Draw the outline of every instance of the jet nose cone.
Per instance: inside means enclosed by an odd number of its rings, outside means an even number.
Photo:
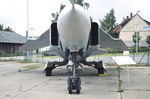
[[[90,33],[91,25],[90,19],[84,9],[80,6],[75,4],[73,9],[72,5],[69,6],[64,8],[62,12],[61,11],[60,15],[58,19],[58,23],[57,26],[60,37],[62,41],[64,41],[67,46],[67,47],[72,48],[73,48],[80,49],[76,47],[78,46],[82,46],[82,44],[83,42],[85,47],[85,45],[88,41],[89,33]]]

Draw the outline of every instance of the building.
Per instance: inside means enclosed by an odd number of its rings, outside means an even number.
[[[0,51],[4,52],[8,54],[12,54],[17,52],[20,46],[22,46],[25,42],[26,41],[25,37],[22,36],[14,32],[12,32],[0,31]]]
[[[126,16],[128,17],[122,19],[124,20],[118,25],[116,25],[113,31],[115,32],[116,37],[117,37],[123,40],[128,47],[132,47],[134,44],[132,39],[132,35],[133,36],[135,32],[138,33],[139,33],[139,35],[141,38],[139,44],[140,47],[146,47],[148,46],[145,40],[146,40],[147,36],[150,35],[150,22],[147,22],[149,21],[143,19],[138,13],[133,16],[132,17],[132,13],[130,13],[130,17]]]

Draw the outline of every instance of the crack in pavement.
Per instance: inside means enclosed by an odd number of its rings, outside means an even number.
[[[118,77],[117,75],[118,79],[118,90],[120,97],[120,99],[124,99],[122,98],[122,94],[124,90],[122,88],[122,81],[120,77],[121,75],[120,70],[122,69],[119,67],[117,67]],[[119,91],[120,91],[120,92],[119,93]]]
[[[120,99],[124,99],[122,97],[122,93],[120,92],[119,91],[120,95]]]
[[[131,91],[148,91],[149,93],[150,89],[126,89],[124,90]]]
[[[18,94],[10,98],[13,99],[29,91],[43,84],[48,82],[49,81],[51,80],[49,78],[48,80],[41,82],[31,87],[26,90],[25,90]]]

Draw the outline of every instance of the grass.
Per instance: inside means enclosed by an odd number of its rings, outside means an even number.
[[[122,53],[105,53],[107,54],[97,55],[95,56],[116,56],[114,55],[118,56],[122,56],[124,54]],[[147,52],[137,52],[139,53],[135,53],[135,55],[142,55]],[[133,53],[130,53],[130,55],[133,55]]]
[[[3,59],[5,60],[0,60],[0,62],[7,62],[16,61],[14,60],[10,60],[12,59],[8,60],[7,60]]]
[[[116,70],[122,70],[123,68],[121,66],[117,66]]]
[[[137,67],[141,66],[139,67],[146,66],[150,66],[150,64],[133,64],[135,65],[130,65],[128,66],[133,66]]]
[[[144,66],[148,67],[149,66],[150,68],[150,64],[136,64],[132,65],[128,65],[128,66],[133,67],[144,67]],[[108,66],[118,66],[115,64],[105,64]],[[121,67],[117,67],[120,68],[121,68]],[[125,66],[121,66],[123,67]]]
[[[118,92],[125,92],[123,91],[125,90],[122,89],[118,90]]]
[[[108,53],[100,55],[90,56],[91,57],[99,57],[112,56],[123,56],[123,53],[119,52],[121,53]],[[145,55],[143,54],[147,52],[138,52],[140,53],[135,53],[135,55]],[[131,56],[133,56],[133,53],[128,54]]]
[[[59,56],[42,56],[44,58],[62,58]],[[41,57],[41,56],[37,56],[40,57]]]
[[[40,65],[26,65],[28,66],[24,66],[23,68],[28,69],[37,69],[43,67]],[[22,68],[18,69],[18,72],[21,72],[22,70]]]
[[[20,60],[16,61],[19,63],[34,63],[32,61]]]
[[[43,67],[40,65],[26,65],[28,66],[24,66],[23,68],[30,69],[37,69]]]

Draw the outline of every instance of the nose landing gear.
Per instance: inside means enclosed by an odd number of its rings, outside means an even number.
[[[68,80],[68,90],[69,94],[72,94],[72,91],[75,90],[76,90],[76,93],[79,94],[80,94],[81,86],[81,81],[80,77],[76,76],[74,77],[69,77]]]
[[[72,70],[72,75],[73,76],[69,77],[67,83],[68,81],[68,90],[69,94],[72,94],[72,91],[75,90],[76,90],[76,93],[79,94],[80,94],[81,86],[81,81],[80,77],[78,77],[76,73],[77,69],[79,66],[79,62],[76,60],[78,60],[77,57],[77,53],[72,53],[72,63],[73,61]]]

